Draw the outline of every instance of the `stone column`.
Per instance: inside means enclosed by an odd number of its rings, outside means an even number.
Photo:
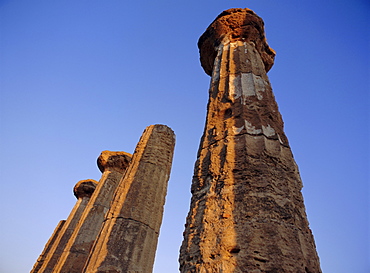
[[[38,272],[45,260],[45,259],[50,251],[51,248],[53,247],[54,243],[58,236],[66,221],[67,220],[61,220],[58,224],[54,231],[52,235],[49,239],[44,248],[42,252],[38,258],[31,272]]]
[[[183,241],[180,252],[180,272],[296,272],[314,273],[321,272],[312,234],[308,224],[301,192],[302,184],[299,172],[283,130],[283,122],[266,73],[273,65],[275,53],[266,43],[263,20],[249,9],[230,9],[220,14],[200,38],[198,44],[202,66],[208,75],[212,75],[206,123],[198,154],[193,177],[191,207],[187,218]]]
[[[102,176],[97,187],[88,204],[83,214],[79,223],[76,227],[53,272],[76,273],[81,273],[90,251],[100,231],[105,215],[109,208],[115,191],[123,175],[131,160],[131,155],[125,152],[119,152],[103,151],[97,161],[99,169],[102,171]]]
[[[64,249],[68,241],[82,214],[85,209],[88,202],[95,189],[97,182],[94,180],[91,179],[87,180],[82,180],[77,183],[74,188],[74,194],[78,199],[75,205],[70,214],[65,222],[62,227],[56,228],[57,236],[45,257],[43,263],[36,266],[31,270],[31,273],[41,272],[44,273],[49,272],[53,272],[53,269]]]
[[[150,125],[144,132],[134,152],[132,161],[117,190],[101,231],[92,251],[84,271],[89,273],[98,272],[123,272],[127,273],[140,272],[146,273],[152,271],[160,226],[162,221],[163,209],[172,162],[175,139],[173,131],[165,125]]]

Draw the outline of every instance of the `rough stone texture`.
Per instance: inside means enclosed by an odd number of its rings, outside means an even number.
[[[99,169],[102,173],[107,170],[114,171],[121,173],[125,173],[124,172],[127,168],[131,160],[131,154],[125,152],[121,152],[103,151],[97,160],[97,164]]]
[[[90,198],[94,192],[96,188],[97,182],[94,180],[81,180],[83,181],[79,181],[75,186],[73,190],[75,197],[78,199],[85,197],[86,197]]]
[[[67,220],[61,220],[58,224],[53,233],[51,237],[50,237],[43,250],[32,269],[31,272],[38,272],[43,264],[45,260],[45,259],[53,246],[62,228],[66,221]]]
[[[110,209],[107,214],[103,227],[93,248],[84,271],[89,273],[98,272],[109,272],[113,273],[124,272],[152,272],[159,231],[162,220],[166,191],[171,168],[175,139],[173,131],[165,125],[150,125],[144,132],[134,152],[132,161],[117,190]]]
[[[97,161],[99,168],[103,173],[98,185],[87,206],[82,216],[80,221],[74,230],[72,235],[59,260],[53,272],[78,273],[82,272],[84,266],[90,251],[100,231],[105,215],[109,208],[115,191],[121,179],[131,160],[131,154],[124,152],[119,152],[103,151]]]
[[[211,76],[213,69],[214,61],[217,54],[219,45],[225,43],[239,41],[252,42],[261,57],[265,67],[266,73],[270,70],[274,63],[275,51],[269,47],[265,38],[264,25],[263,20],[250,9],[244,9],[236,8],[234,9],[230,9],[223,12],[215,19],[199,39],[198,44],[200,55],[201,64],[207,74]]]
[[[213,66],[206,125],[200,146],[193,176],[191,205],[186,224],[183,243],[180,250],[180,272],[194,272],[275,272],[314,273],[321,272],[312,234],[309,228],[301,192],[302,184],[299,173],[283,129],[283,123],[266,73],[273,63],[273,57],[265,39],[262,20],[248,9],[232,9],[221,13],[201,37],[199,42],[202,64],[207,74]],[[218,49],[215,55],[207,50],[212,44]],[[211,54],[215,59],[210,67]]]
[[[90,179],[88,180],[83,180],[78,182],[74,188],[74,193],[78,199],[70,214],[65,222],[58,232],[56,239],[51,239],[54,241],[47,254],[42,265],[35,268],[30,273],[34,273],[38,272],[43,273],[50,272],[54,272],[53,269],[57,262],[73,232],[85,209],[87,204],[89,201],[92,193],[93,193],[97,183],[95,180]]]

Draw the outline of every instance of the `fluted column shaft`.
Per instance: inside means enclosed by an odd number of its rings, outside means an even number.
[[[180,271],[185,273],[194,272],[312,272],[321,272],[313,238],[307,222],[301,191],[302,185],[299,173],[283,129],[283,123],[266,72],[272,66],[274,53],[265,42],[262,20],[250,10],[232,9],[221,14],[210,26],[200,40],[201,59],[203,67],[208,74],[211,68],[212,74],[206,124],[199,150],[193,178],[191,207],[187,219],[183,242],[180,252]],[[203,56],[209,52],[205,45],[208,41],[210,45],[217,45],[214,56]],[[212,58],[214,63],[210,65]]]
[[[108,211],[112,201],[114,193],[117,188],[122,177],[131,159],[131,155],[124,152],[117,152],[103,151],[98,159],[98,166],[103,173],[98,185],[87,206],[81,218],[65,248],[53,272],[72,273],[81,273],[88,257],[91,249],[100,231],[107,211]]]
[[[90,199],[91,195],[94,191],[97,183],[95,180],[83,180],[78,182],[74,188],[74,194],[78,199],[70,214],[58,233],[58,234],[52,246],[47,254],[43,263],[41,267],[35,268],[30,273],[42,272],[43,273],[52,272],[61,255],[65,248],[67,243],[70,238],[88,203]]]
[[[45,260],[45,259],[53,246],[62,228],[66,221],[67,220],[61,220],[58,224],[54,231],[52,235],[49,239],[44,248],[42,252],[38,258],[31,272],[38,272]]]
[[[175,140],[173,131],[165,125],[153,125],[146,128],[135,150],[131,163],[118,188],[100,234],[94,246],[84,271],[89,273],[98,272],[151,272],[152,270],[160,227],[162,221],[163,209],[171,167]]]

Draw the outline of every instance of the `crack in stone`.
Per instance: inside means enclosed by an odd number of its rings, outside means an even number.
[[[142,222],[138,220],[132,219],[134,218],[124,217],[114,217],[110,219],[112,219],[116,218],[117,219],[130,220],[136,222],[145,226],[149,228],[155,232],[157,234],[158,234],[157,230],[156,232],[155,229],[149,226],[149,225]]]

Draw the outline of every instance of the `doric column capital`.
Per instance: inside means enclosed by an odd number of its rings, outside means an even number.
[[[98,167],[101,172],[103,172],[107,170],[110,170],[122,173],[125,171],[129,164],[131,160],[132,155],[128,153],[124,152],[103,151],[100,155],[97,160]]]
[[[252,42],[260,54],[265,66],[266,72],[270,70],[274,62],[275,52],[272,48],[270,48],[266,41],[264,29],[264,21],[250,9],[233,8],[222,12],[210,25],[200,38],[198,42],[198,47],[200,51],[200,58],[201,64],[207,75],[212,75],[214,60],[217,54],[218,47],[221,43],[225,43],[239,41]]]
[[[74,194],[78,200],[79,199],[85,197],[91,197],[96,187],[98,182],[92,179],[88,179],[86,180],[82,180],[78,182],[75,186],[73,190]]]

